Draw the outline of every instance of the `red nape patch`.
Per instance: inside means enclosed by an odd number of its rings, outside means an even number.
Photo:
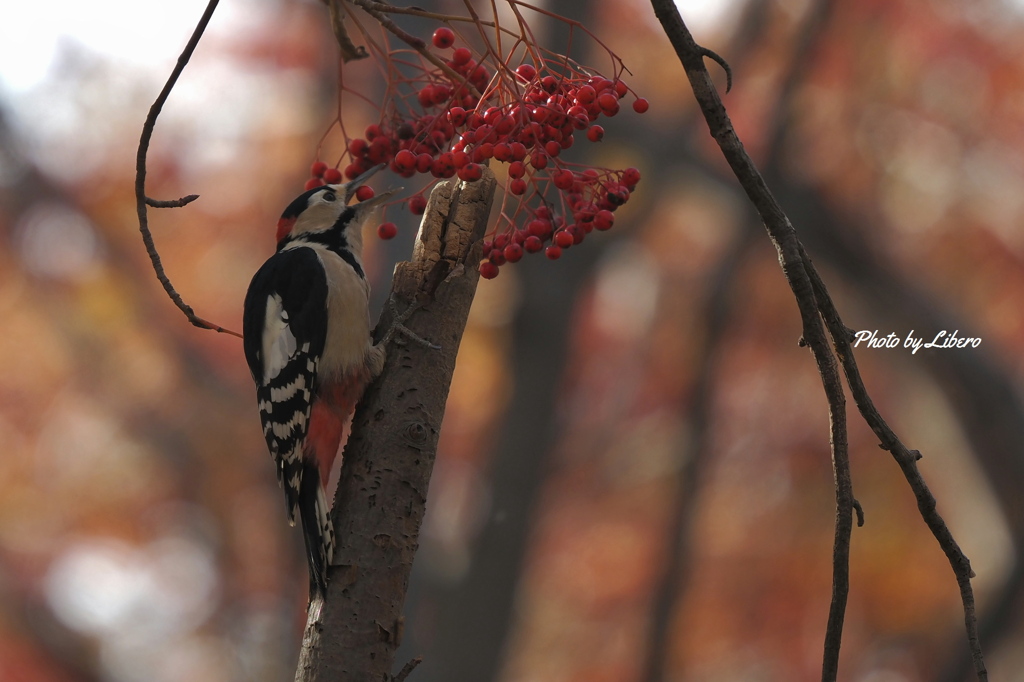
[[[279,243],[288,235],[295,224],[297,218],[291,217],[293,218],[281,218],[278,223],[276,237],[276,242]]]

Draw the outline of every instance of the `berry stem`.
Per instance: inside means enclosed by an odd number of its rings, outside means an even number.
[[[470,83],[456,72],[443,60],[426,47],[426,43],[421,39],[413,36],[399,27],[385,13],[372,6],[379,4],[365,0],[349,0],[354,4],[368,13],[384,28],[414,49],[424,58],[443,72],[454,82],[463,81],[465,86],[476,96],[480,95],[479,91]]]

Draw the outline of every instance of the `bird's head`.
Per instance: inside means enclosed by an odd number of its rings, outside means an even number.
[[[358,249],[361,245],[363,226],[377,213],[377,209],[400,189],[393,189],[353,205],[348,205],[357,189],[386,165],[380,164],[347,183],[322,185],[306,191],[291,202],[283,213],[278,223],[277,232],[278,249],[293,241],[306,239],[317,241],[333,236],[338,231],[348,244]]]

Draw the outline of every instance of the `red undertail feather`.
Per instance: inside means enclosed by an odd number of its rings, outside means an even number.
[[[326,487],[331,469],[350,418],[370,378],[368,373],[360,371],[352,374],[341,381],[326,382],[318,389],[316,398],[311,409],[310,424],[306,439],[307,458],[311,454],[316,458],[322,484]]]

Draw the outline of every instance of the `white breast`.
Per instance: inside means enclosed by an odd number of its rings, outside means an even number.
[[[328,312],[327,336],[323,355],[319,364],[319,373],[325,377],[337,374],[344,374],[366,365],[367,354],[371,352],[369,309],[369,286],[365,279],[359,276],[351,266],[335,253],[319,245],[311,245],[319,257],[326,273],[328,288],[327,302]]]

